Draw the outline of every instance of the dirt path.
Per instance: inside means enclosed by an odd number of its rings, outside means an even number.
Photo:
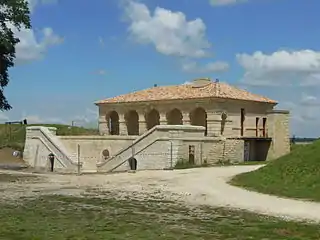
[[[145,198],[149,196],[171,200],[177,200],[197,205],[202,204],[214,206],[220,206],[243,209],[259,213],[297,220],[308,220],[320,222],[320,203],[316,203],[280,198],[263,194],[252,192],[239,188],[231,186],[226,183],[231,177],[237,174],[257,169],[260,166],[233,166],[231,167],[222,167],[204,168],[170,171],[143,171],[135,173],[127,173],[104,175],[100,174],[76,176],[72,175],[42,174],[43,179],[34,183],[12,183],[8,184],[0,183],[0,196],[2,199],[37,194],[44,194],[57,193],[74,195],[86,192],[90,188],[99,192],[109,191],[132,196]]]

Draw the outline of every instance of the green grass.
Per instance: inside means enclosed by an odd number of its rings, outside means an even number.
[[[33,200],[25,198],[22,204],[1,204],[0,209],[1,224],[0,229],[0,239],[13,240],[51,240],[97,240],[114,239],[121,240],[136,239],[171,240],[180,239],[189,240],[204,239],[227,240],[246,240],[250,239],[263,240],[283,240],[287,239],[294,240],[320,239],[320,226],[316,225],[284,221],[279,219],[262,216],[246,212],[202,207],[190,209],[185,206],[168,201],[148,200],[141,201],[130,199],[119,199],[113,198],[111,192],[102,198],[62,196],[45,196]]]
[[[46,124],[22,125],[14,124],[10,125],[0,124],[0,148],[7,147],[22,151],[24,146],[25,141],[26,127],[29,126],[37,126],[56,127],[57,129],[57,135],[96,135],[98,134],[98,130],[94,129],[88,129],[81,127],[72,127],[67,125],[55,124]]]
[[[296,198],[316,201],[320,201],[320,141],[317,141],[312,144],[294,147],[291,153],[276,160],[272,161],[266,166],[255,171],[241,174],[232,179],[230,183],[234,185],[243,187],[247,189],[269,194],[292,198]]]

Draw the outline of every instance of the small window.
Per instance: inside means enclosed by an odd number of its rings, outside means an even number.
[[[195,146],[193,145],[189,145],[189,164],[194,165],[195,163]]]
[[[259,133],[259,117],[256,117],[256,137],[258,137]]]
[[[245,114],[245,109],[243,108],[241,108],[241,132],[240,133],[242,137],[244,134],[244,128]]]
[[[266,128],[267,122],[267,118],[263,118],[263,137],[266,137],[267,135]]]
[[[102,155],[104,159],[108,159],[110,156],[109,150],[107,149],[106,149],[102,151]]]

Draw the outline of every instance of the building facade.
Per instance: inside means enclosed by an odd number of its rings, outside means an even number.
[[[28,128],[24,153],[24,158],[32,167],[43,168],[48,165],[48,154],[53,152],[56,157],[55,169],[66,171],[101,172],[174,168],[178,162],[188,162],[195,165],[223,163],[227,162],[258,161],[273,160],[290,152],[289,125],[289,111],[275,110],[277,102],[262,96],[256,95],[229,85],[208,79],[197,79],[188,84],[172,86],[155,87],[95,102],[99,110],[99,128],[100,136],[57,136],[54,129],[34,126]]]
[[[264,160],[276,158],[288,153],[290,150],[289,127],[289,111],[274,110],[277,102],[262,96],[259,96],[218,81],[213,82],[209,79],[197,79],[189,84],[174,86],[156,87],[100,101],[96,103],[99,108],[99,130],[101,135],[131,135],[135,136],[144,134],[148,130],[157,125],[187,125],[202,126],[205,128],[204,137],[223,137],[230,140],[235,139],[243,140],[245,150],[250,147],[248,157],[244,152],[244,160]]]

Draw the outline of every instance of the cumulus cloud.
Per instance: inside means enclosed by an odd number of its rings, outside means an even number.
[[[154,12],[151,12],[145,4],[128,0],[125,10],[126,16],[130,22],[129,31],[132,37],[138,42],[142,44],[152,44],[157,51],[165,55],[171,55],[183,57],[193,57],[198,58],[207,56],[210,45],[206,37],[206,26],[203,21],[199,18],[192,20],[188,20],[184,13],[180,12],[175,12],[159,7],[155,8]]]
[[[57,0],[27,0],[29,6],[30,12],[33,12],[36,6],[44,4],[51,4],[56,3],[59,1]]]
[[[47,51],[49,47],[59,44],[63,42],[63,38],[58,35],[54,32],[52,28],[46,27],[41,30],[36,32],[35,30],[31,29],[22,28],[18,30],[11,22],[6,22],[7,26],[11,29],[15,36],[21,40],[16,46],[16,57],[15,61],[17,64],[21,64],[36,60],[43,58]],[[51,3],[56,2],[53,0],[27,0],[32,15],[34,12],[34,10],[37,5]]]
[[[320,113],[318,109],[320,105],[320,96],[309,94],[304,92],[299,95],[295,99],[291,99],[291,101],[281,101],[279,105],[279,109],[286,109],[290,111],[291,134],[303,137],[318,137],[320,134]]]
[[[320,82],[320,52],[312,50],[288,51],[282,50],[270,54],[266,54],[260,51],[258,51],[252,54],[237,54],[236,57],[238,62],[245,72],[242,82],[251,85],[283,85],[297,83],[300,85],[318,85]]]
[[[10,24],[9,24],[16,37],[20,38],[20,42],[16,46],[16,58],[15,60],[17,64],[22,64],[30,62],[36,60],[38,60],[44,57],[49,47],[63,43],[63,38],[53,32],[53,29],[48,27],[41,30],[42,36],[41,41],[36,38],[34,30],[22,28],[20,31]]]
[[[182,70],[186,72],[193,73],[201,73],[220,72],[224,72],[228,70],[229,68],[229,64],[226,62],[220,61],[216,61],[218,62],[210,62],[206,64],[202,65],[197,64],[197,62],[187,62],[182,65]]]
[[[209,0],[209,2],[211,5],[216,7],[217,6],[225,6],[238,4],[247,2],[247,0]]]

